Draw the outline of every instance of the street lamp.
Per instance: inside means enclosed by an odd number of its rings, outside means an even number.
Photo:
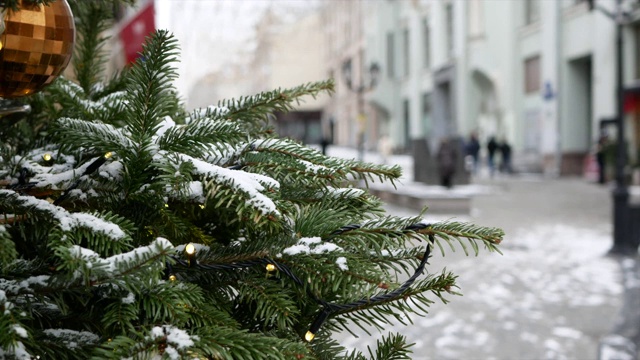
[[[352,62],[351,58],[342,63],[342,74],[349,89],[357,94],[358,128],[358,141],[357,145],[358,151],[358,158],[361,162],[364,158],[364,147],[366,124],[366,116],[364,113],[364,93],[373,90],[377,84],[380,72],[380,66],[376,63],[372,63],[368,70],[367,79],[361,74],[358,85],[354,84]]]
[[[613,191],[613,218],[614,232],[613,237],[614,243],[610,252],[616,254],[637,254],[640,239],[634,225],[637,220],[632,218],[638,213],[629,203],[629,192],[625,177],[625,168],[627,164],[626,137],[625,133],[624,106],[625,90],[623,80],[623,28],[626,16],[622,8],[622,0],[616,0],[616,12],[612,13],[600,6],[596,7],[616,23],[616,95],[617,105],[615,122],[617,126],[617,135],[615,173],[615,187]]]

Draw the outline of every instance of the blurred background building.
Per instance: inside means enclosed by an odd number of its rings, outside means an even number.
[[[472,133],[477,133],[485,155],[488,138],[493,137],[512,146],[514,170],[542,172],[555,175],[582,175],[601,132],[606,130],[612,142],[617,132],[606,126],[617,115],[616,70],[616,21],[623,21],[623,86],[632,87],[640,81],[640,0],[619,0],[624,16],[617,16],[618,0],[392,0],[242,1],[242,13],[254,20],[224,22],[225,33],[215,35],[225,11],[240,6],[228,1],[177,1],[155,0],[156,28],[170,28],[181,41],[183,62],[223,64],[209,70],[200,64],[197,73],[190,72],[191,65],[179,68],[183,81],[180,90],[189,108],[214,104],[222,98],[233,97],[330,78],[337,80],[334,96],[308,100],[292,113],[278,116],[276,123],[281,134],[312,144],[330,139],[337,145],[376,151],[381,138],[388,138],[395,153],[413,154],[415,180],[434,183],[434,154],[440,140],[445,137],[455,139],[461,147]],[[637,97],[627,97],[625,105],[630,164],[639,169],[640,113]],[[251,26],[250,34],[238,39],[244,46],[240,52],[224,44],[234,27]],[[140,14],[146,1],[133,13],[123,14],[117,33]],[[187,14],[189,7],[208,23],[203,24],[175,14]],[[217,51],[207,53],[207,33]],[[186,39],[190,35],[199,37],[197,42]]]

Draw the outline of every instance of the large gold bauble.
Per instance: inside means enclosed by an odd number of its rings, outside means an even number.
[[[75,38],[75,27],[72,13],[66,0],[57,0],[47,5],[38,5],[28,0],[21,0],[18,11],[7,10],[5,18],[5,30],[0,36],[0,98],[16,98],[35,93],[51,83],[61,74],[69,63],[72,55]]]

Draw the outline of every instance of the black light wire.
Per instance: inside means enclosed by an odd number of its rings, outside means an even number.
[[[311,290],[306,291],[315,302],[323,307],[310,327],[309,331],[312,337],[308,341],[312,339],[326,320],[332,315],[339,312],[344,312],[368,305],[383,303],[396,298],[408,290],[418,277],[422,274],[430,256],[431,247],[435,242],[433,235],[428,235],[430,243],[426,247],[425,252],[413,275],[406,280],[402,285],[392,291],[344,304],[330,303],[314,294]],[[304,287],[304,282],[287,266],[268,257],[240,262],[220,264],[203,264],[196,262],[194,254],[188,262],[176,256],[170,257],[175,263],[185,267],[195,267],[200,269],[213,271],[242,269],[258,265],[273,264],[275,268],[293,281],[297,286]],[[85,170],[52,204],[58,205],[68,197],[70,192],[79,185],[83,176],[92,174],[106,162],[111,156],[111,151],[95,159]],[[328,235],[329,239],[347,232],[361,228],[359,224],[350,224],[342,227]],[[416,223],[405,227],[403,231],[415,231],[427,228],[432,224]],[[173,275],[173,269],[169,261],[166,261],[165,277]],[[26,175],[23,170],[20,175],[21,185],[32,185],[24,184]],[[237,166],[231,166],[234,170],[240,168]]]
[[[322,306],[322,310],[318,314],[308,330],[312,337],[306,339],[310,341],[329,317],[337,313],[342,313],[365,306],[373,305],[390,301],[397,298],[410,288],[418,277],[423,273],[431,252],[431,247],[435,242],[434,236],[430,233],[429,240],[423,256],[413,275],[406,280],[402,285],[392,291],[379,294],[369,298],[363,298],[354,302],[339,304],[335,303],[331,303],[318,296],[308,289],[307,293],[317,304]],[[304,282],[286,265],[268,257],[232,263],[202,264],[195,261],[195,267],[192,262],[188,261],[176,256],[169,256],[176,264],[185,267],[193,267],[203,270],[213,271],[242,269],[259,265],[266,265],[270,264],[274,265],[277,270],[284,274],[295,283],[298,287],[304,287]],[[355,224],[347,225],[331,233],[325,240],[350,231],[361,228],[361,225]],[[431,227],[431,224],[419,223],[415,223],[404,228],[403,231],[416,231]],[[172,271],[169,261],[167,261],[167,268]]]

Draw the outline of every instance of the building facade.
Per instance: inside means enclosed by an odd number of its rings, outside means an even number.
[[[326,77],[335,79],[335,94],[330,98],[326,108],[323,126],[324,131],[334,144],[375,151],[380,133],[376,117],[372,116],[371,103],[365,100],[371,84],[371,75],[367,70],[372,64],[365,62],[364,11],[370,4],[364,1],[334,1],[326,0],[323,4],[321,10],[322,21],[326,47],[324,62]]]
[[[326,70],[324,65],[325,57],[325,34],[322,30],[322,17],[320,11],[311,11],[300,16],[295,22],[284,22],[278,15],[276,11],[270,9],[263,16],[257,25],[257,43],[249,71],[252,87],[252,93],[258,93],[279,88],[292,88],[306,83],[327,80]],[[310,96],[304,98],[289,112],[276,114],[275,125],[279,135],[301,141],[307,144],[320,144],[326,136],[323,132],[323,120],[329,97],[328,94],[323,93],[314,98]]]
[[[376,139],[383,134],[389,135],[395,151],[413,154],[416,163],[415,176],[417,181],[434,182],[433,155],[441,138],[448,137],[465,141],[471,133],[477,133],[484,149],[490,136],[511,145],[516,170],[541,172],[557,175],[582,175],[586,156],[593,151],[601,130],[602,121],[616,116],[617,107],[616,78],[616,18],[617,0],[521,0],[513,1],[491,0],[429,0],[397,1],[328,1],[329,31],[331,50],[328,54],[329,73],[338,79],[338,91],[329,110],[340,120],[338,144],[354,145],[356,126],[353,95],[340,91],[340,65],[347,58],[358,59],[359,69],[366,69],[366,64],[377,63],[381,70],[377,87],[363,96],[367,117],[366,144],[374,150]],[[640,77],[640,58],[639,1],[621,0],[625,15],[623,30],[624,64],[623,83],[632,83]],[[626,116],[628,141],[637,150],[640,127],[637,113],[633,110]],[[361,25],[361,32],[347,28]],[[630,155],[633,162],[637,157],[633,150]],[[346,17],[353,18],[349,26]]]

